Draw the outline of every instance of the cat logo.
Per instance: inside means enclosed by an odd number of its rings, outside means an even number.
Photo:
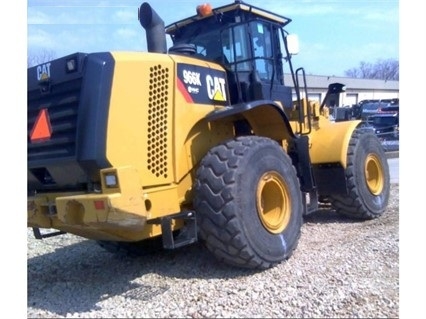
[[[40,81],[44,81],[49,79],[50,77],[50,69],[51,63],[47,63],[37,66],[37,80]]]
[[[227,77],[226,72],[202,66],[193,65],[182,63],[178,63],[177,68],[177,88],[187,103],[193,103],[209,105],[229,105],[230,102],[228,96],[229,94],[227,86]]]
[[[215,76],[215,77],[210,76],[212,75],[207,75],[206,78],[207,88],[207,92],[210,99],[216,101],[225,101],[227,100],[226,89],[225,85],[226,83],[224,78]]]

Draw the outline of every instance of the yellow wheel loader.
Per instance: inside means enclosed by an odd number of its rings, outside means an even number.
[[[383,148],[374,133],[361,129],[359,120],[335,122],[330,119],[326,99],[321,103],[308,100],[304,68],[293,70],[292,55],[298,52],[296,38],[284,30],[291,19],[240,1],[214,8],[207,4],[197,7],[197,14],[165,26],[164,22],[148,3],[142,3],[138,11],[139,22],[146,31],[147,52],[116,52],[76,53],[28,68],[28,223],[37,239],[67,233],[93,240],[108,251],[140,254],[159,249],[173,249],[201,241],[216,258],[230,265],[254,269],[267,269],[290,257],[298,243],[304,216],[317,210],[322,201],[330,203],[338,213],[361,219],[373,219],[383,214],[388,203],[390,187],[389,169]],[[341,83],[332,83],[326,95],[341,93],[346,88]],[[284,83],[284,74],[291,74],[291,83]],[[167,49],[166,36],[171,38],[173,45]]]

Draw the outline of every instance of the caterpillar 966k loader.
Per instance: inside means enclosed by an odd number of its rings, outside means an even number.
[[[361,219],[373,219],[383,214],[388,203],[390,184],[388,164],[382,147],[375,135],[360,128],[360,121],[332,122],[328,117],[327,104],[308,100],[304,68],[293,70],[294,37],[283,30],[291,19],[239,1],[213,9],[208,5],[199,6],[195,15],[167,26],[147,2],[139,7],[139,21],[146,31],[148,52],[117,52],[75,53],[28,69],[28,225],[39,239],[58,234],[69,233],[93,240],[109,251],[137,252],[154,248],[174,249],[200,240],[221,261],[239,267],[266,269],[288,258],[297,246],[304,215],[318,210],[320,202],[327,201],[339,213]],[[335,94],[344,90],[344,85],[333,83],[326,94]],[[291,74],[293,83],[284,83],[284,73]],[[174,45],[167,49],[166,35],[170,37]]]

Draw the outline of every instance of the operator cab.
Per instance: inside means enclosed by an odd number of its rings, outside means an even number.
[[[183,51],[196,57],[221,64],[227,71],[232,104],[264,99],[278,101],[288,107],[292,107],[292,95],[291,86],[286,86],[284,82],[284,61],[289,62],[291,74],[291,53],[286,44],[287,40],[283,27],[287,25],[291,20],[273,13],[236,0],[235,3],[213,9],[208,5],[197,6],[197,15],[166,26],[166,33],[170,35],[173,42],[173,46],[168,53]]]

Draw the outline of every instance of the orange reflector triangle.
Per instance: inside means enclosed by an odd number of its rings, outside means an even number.
[[[38,115],[32,130],[30,134],[30,138],[31,142],[41,142],[50,139],[52,132],[51,124],[47,110],[48,109],[41,109]]]

